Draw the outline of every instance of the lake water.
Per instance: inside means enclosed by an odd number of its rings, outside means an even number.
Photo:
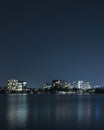
[[[0,130],[47,130],[75,130],[93,130],[91,129],[98,130],[98,129],[103,130],[104,128],[104,95],[0,95]]]

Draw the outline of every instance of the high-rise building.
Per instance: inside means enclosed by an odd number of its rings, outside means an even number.
[[[65,80],[53,80],[52,83],[52,87],[59,88],[71,88],[71,87],[70,83],[65,82]]]
[[[53,80],[52,83],[52,87],[54,87],[59,88],[64,86],[65,82],[64,80]]]
[[[11,91],[21,91],[26,90],[27,84],[28,83],[24,81],[20,81],[15,79],[10,79],[12,80],[8,80],[7,89]]]
[[[90,89],[91,87],[90,83],[87,81],[82,81],[84,80],[80,81],[76,81],[73,83],[73,87],[76,88],[86,90],[86,89]]]
[[[18,81],[18,85],[17,89],[18,91],[25,90],[26,90],[27,86],[27,82],[25,81]]]

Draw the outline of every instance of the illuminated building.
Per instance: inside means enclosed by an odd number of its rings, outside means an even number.
[[[74,88],[83,89],[84,90],[92,88],[91,87],[90,83],[87,81],[82,81],[84,80],[80,81],[75,81],[73,85]]]
[[[54,87],[59,88],[64,86],[65,82],[64,80],[53,80],[52,83],[52,87]]]
[[[47,89],[51,88],[51,84],[49,83],[45,83],[43,86],[44,89],[49,88]]]
[[[27,82],[23,81],[21,81],[14,79],[10,79],[12,80],[8,80],[8,82],[7,89],[11,91],[21,91],[26,90]]]

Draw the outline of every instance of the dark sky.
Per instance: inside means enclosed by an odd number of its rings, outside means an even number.
[[[98,84],[100,83],[104,85],[104,3],[99,1],[99,2],[93,1],[95,2],[76,1],[64,1],[57,1],[50,0],[46,1],[42,0],[33,1],[29,0],[3,0],[0,4],[0,85],[6,85],[7,80],[13,78],[11,79],[27,80],[29,87],[40,87],[42,83],[56,79],[64,79],[69,82],[73,82],[75,80],[87,80],[94,84]]]

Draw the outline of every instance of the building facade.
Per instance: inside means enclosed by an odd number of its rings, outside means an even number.
[[[21,91],[26,90],[27,84],[27,82],[25,81],[21,81],[14,79],[10,79],[9,81],[8,79],[7,89],[11,91]]]
[[[65,82],[64,80],[53,80],[52,83],[52,87],[54,87],[59,88],[64,86]]]
[[[84,80],[80,81],[76,81],[73,83],[73,87],[79,89],[83,89],[84,90],[92,88],[91,87],[90,83],[87,81],[82,81]]]

